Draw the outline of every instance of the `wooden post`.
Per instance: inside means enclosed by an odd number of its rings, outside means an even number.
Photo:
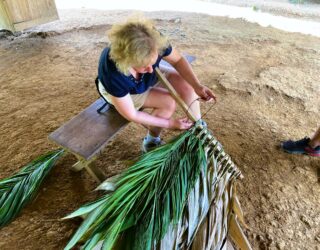
[[[7,30],[14,31],[14,26],[13,28],[12,22],[9,15],[7,11],[7,9],[5,5],[3,0],[0,0],[0,29],[4,29]]]

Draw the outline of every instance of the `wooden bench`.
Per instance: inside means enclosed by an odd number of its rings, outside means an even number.
[[[91,176],[99,183],[105,180],[105,175],[100,169],[95,166],[93,162],[99,154],[113,137],[125,127],[129,122],[124,118],[111,106],[108,104],[100,114],[96,111],[106,102],[101,97],[88,107],[69,121],[53,132],[49,135],[49,139],[64,148],[68,152],[74,154],[79,161],[71,167],[75,171],[79,171],[84,168],[88,171]],[[161,61],[160,66],[163,69],[168,69],[173,67],[169,64],[164,61]],[[195,57],[187,55],[185,56],[189,63],[195,60]]]

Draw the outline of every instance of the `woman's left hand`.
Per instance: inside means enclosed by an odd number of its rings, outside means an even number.
[[[199,87],[195,88],[195,91],[198,96],[203,100],[205,101],[209,101],[214,100],[216,103],[217,99],[215,95],[212,90],[211,90],[207,87],[203,85],[199,85]]]

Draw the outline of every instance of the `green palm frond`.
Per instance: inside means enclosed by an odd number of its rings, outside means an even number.
[[[92,249],[100,245],[104,249],[134,250],[147,249],[169,250],[184,249],[198,250],[213,249],[221,249],[226,241],[230,225],[234,225],[234,218],[238,217],[244,219],[235,196],[234,181],[241,176],[241,173],[208,129],[195,126],[164,146],[157,148],[151,152],[142,156],[137,162],[123,173],[110,178],[101,184],[99,188],[108,192],[98,200],[83,206],[65,218],[70,218],[82,216],[86,218],[71,239],[65,249],[70,249],[78,243],[83,243],[83,249]],[[237,242],[247,247],[242,249],[251,249],[242,236]],[[239,228],[233,227],[231,231],[239,233]]]
[[[48,153],[39,157],[27,165],[15,175],[11,177],[6,178],[0,181],[0,227],[7,225],[11,221],[16,217],[24,206],[33,198],[42,182],[52,168],[57,159],[64,153],[64,150],[60,149]]]
[[[164,250],[189,249],[193,250],[222,249],[227,239],[228,231],[238,246],[245,250],[251,250],[250,245],[237,222],[237,217],[243,219],[233,186],[234,182],[241,174],[232,161],[229,155],[225,153],[221,145],[207,128],[203,128],[193,115],[189,112],[189,108],[179,96],[158,68],[155,68],[157,75],[191,120],[196,122],[195,126],[185,132],[169,143],[143,156],[132,166],[122,174],[109,179],[103,183],[99,189],[105,189],[108,193],[97,201],[86,205],[65,218],[81,216],[86,218],[71,239],[65,249],[71,249],[79,242],[84,243],[82,249],[131,250],[151,249]]]
[[[65,218],[72,218],[77,216],[86,215],[87,217],[69,242],[65,249],[71,249],[78,241],[85,241],[84,249],[92,249],[99,241],[103,241],[103,249],[112,249],[119,237],[124,231],[133,233],[135,240],[129,249],[152,249],[154,242],[160,241],[162,237],[166,234],[170,225],[176,225],[180,219],[187,201],[187,196],[195,184],[201,171],[206,171],[207,161],[203,139],[198,135],[199,130],[195,127],[188,131],[184,132],[171,142],[144,155],[132,166],[117,178],[115,180],[114,184],[116,188],[114,192],[106,195],[96,202],[91,203],[84,206]]]

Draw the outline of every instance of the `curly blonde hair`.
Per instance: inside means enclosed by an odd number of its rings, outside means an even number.
[[[129,67],[143,67],[149,64],[153,54],[156,50],[160,55],[168,45],[168,39],[155,29],[152,22],[142,17],[136,17],[130,19],[125,23],[113,25],[111,29],[108,33],[108,36],[111,44],[110,49],[110,57],[116,64],[118,70],[127,75],[129,74]]]

